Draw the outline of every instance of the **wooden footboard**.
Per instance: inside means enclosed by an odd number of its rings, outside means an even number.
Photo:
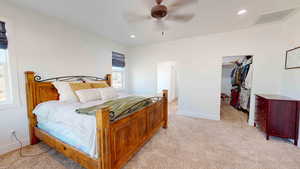
[[[111,123],[109,120],[109,112],[107,108],[102,109],[97,112],[97,124],[98,138],[99,138],[97,143],[101,145],[99,151],[101,153],[102,169],[118,169],[122,168],[143,145],[162,127],[167,128],[168,104],[168,93],[165,89],[163,92],[163,98],[155,103],[125,118]]]
[[[84,167],[90,169],[121,169],[145,143],[162,127],[167,129],[168,123],[168,91],[164,89],[162,98],[154,103],[122,119],[112,122],[109,119],[109,109],[106,107],[96,112],[97,141],[99,157],[98,159],[93,159],[86,154],[79,151],[73,147],[61,141],[37,128],[37,122],[36,117],[32,112],[36,105],[45,101],[58,99],[58,93],[51,83],[34,76],[34,72],[26,72],[26,82],[27,102],[29,125],[29,130],[31,145],[38,143],[40,140],[52,147],[66,156],[77,162]],[[107,78],[102,80],[107,82],[110,86],[111,82],[111,77],[109,74]],[[77,78],[83,78],[83,76],[74,76]],[[58,78],[53,78],[49,80],[57,79]],[[64,78],[70,78],[69,76]]]

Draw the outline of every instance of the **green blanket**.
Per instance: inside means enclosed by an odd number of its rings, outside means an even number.
[[[141,109],[146,106],[150,105],[152,103],[152,99],[150,98],[138,96],[130,96],[124,98],[116,99],[108,101],[102,104],[86,108],[81,108],[76,110],[77,113],[82,114],[91,115],[95,115],[96,111],[100,109],[102,108],[100,107],[109,107],[110,109],[110,120],[113,121],[137,111]]]

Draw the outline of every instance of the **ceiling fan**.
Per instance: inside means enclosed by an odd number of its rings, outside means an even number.
[[[154,3],[151,3],[151,0],[144,0],[144,2],[147,2],[147,6],[152,9],[151,10],[151,15],[139,15],[135,13],[127,13],[126,17],[128,22],[130,23],[137,22],[141,22],[147,20],[152,20],[154,19],[156,26],[159,30],[163,31],[167,28],[164,22],[167,21],[183,22],[187,22],[191,20],[194,16],[194,14],[193,13],[181,14],[176,14],[177,11],[181,8],[198,2],[198,0],[176,0],[170,4],[168,5],[164,5],[163,1],[167,1],[165,0],[154,0]]]

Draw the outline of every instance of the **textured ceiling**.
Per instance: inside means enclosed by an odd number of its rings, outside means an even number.
[[[156,29],[152,20],[145,21],[137,23],[128,23],[124,16],[129,12],[132,12],[143,15],[150,15],[150,11],[149,2],[154,4],[154,0],[90,0],[86,1],[80,0],[7,0],[18,5],[33,9],[43,13],[47,15],[54,16],[85,29],[91,31],[120,43],[130,46],[153,43],[161,41],[173,40],[198,35],[205,35],[215,33],[226,32],[249,27],[254,25],[262,14],[270,13],[297,7],[300,7],[300,0],[198,0],[198,3],[185,7],[178,11],[178,14],[185,13],[195,13],[196,15],[192,20],[186,23],[179,23],[170,21],[166,22],[167,28],[165,31],[165,36],[162,36],[161,31]],[[240,9],[248,9],[248,14],[239,17],[237,13]],[[163,2],[167,5],[173,2],[171,0],[166,0]],[[131,34],[137,35],[135,39],[130,38]]]

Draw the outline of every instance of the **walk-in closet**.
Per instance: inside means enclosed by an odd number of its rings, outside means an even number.
[[[247,122],[249,117],[250,107],[251,89],[252,85],[253,63],[253,56],[249,55],[243,56],[231,56],[223,57],[222,68],[222,73],[221,92],[220,96],[221,102],[221,119],[234,122],[240,121]]]

